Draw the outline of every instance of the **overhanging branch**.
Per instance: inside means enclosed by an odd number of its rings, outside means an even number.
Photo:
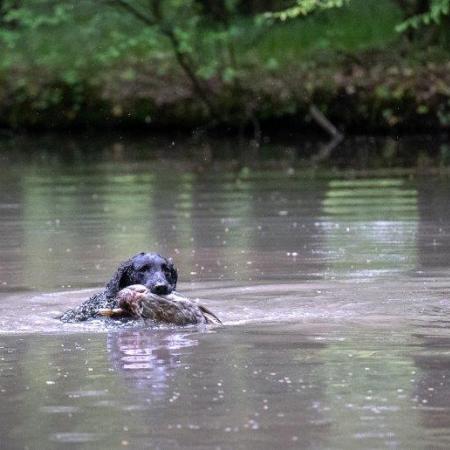
[[[124,0],[110,0],[106,3],[117,6],[121,8],[129,13],[137,19],[145,24],[149,26],[154,26],[158,23],[151,17],[147,15]]]

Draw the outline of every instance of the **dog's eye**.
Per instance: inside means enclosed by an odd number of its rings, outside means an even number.
[[[149,271],[149,267],[150,266],[146,265],[138,269],[138,271],[143,272],[147,271],[148,269]]]

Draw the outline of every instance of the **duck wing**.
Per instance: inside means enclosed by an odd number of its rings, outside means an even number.
[[[196,301],[193,301],[181,294],[177,292],[172,292],[171,297],[174,301],[181,302],[187,302],[194,305],[199,308],[200,311],[207,323],[214,324],[223,324],[221,320],[210,310],[206,307]]]

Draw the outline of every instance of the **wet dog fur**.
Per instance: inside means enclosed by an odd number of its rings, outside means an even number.
[[[159,295],[167,295],[176,289],[178,274],[172,260],[155,253],[148,253],[142,252],[121,263],[115,273],[102,292],[96,294],[77,307],[67,311],[61,316],[61,320],[65,322],[78,322],[87,320],[96,317],[99,310],[105,308],[117,308],[117,303],[116,296],[119,291],[128,286],[136,284],[141,284],[145,286],[153,293]]]

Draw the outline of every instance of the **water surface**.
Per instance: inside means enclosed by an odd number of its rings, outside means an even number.
[[[394,168],[380,173],[365,156],[367,148],[354,142],[355,163],[351,172],[307,167],[291,145],[249,150],[237,155],[232,143],[183,144],[177,141],[86,141],[85,146],[64,137],[53,139],[22,139],[2,144],[0,174],[0,403],[2,446],[6,448],[154,448],[166,449],[315,448],[319,449],[400,448],[448,448],[450,444],[450,211],[450,183],[447,177],[415,176]],[[179,290],[192,298],[199,298],[223,319],[224,327],[149,330],[144,328],[108,329],[100,322],[78,325],[63,324],[55,319],[61,311],[84,300],[103,286],[119,262],[141,250],[154,250],[174,257],[180,274]],[[375,155],[386,153],[386,145],[375,150]]]

